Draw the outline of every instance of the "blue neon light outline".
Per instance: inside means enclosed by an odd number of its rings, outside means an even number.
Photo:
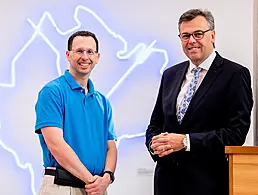
[[[28,169],[31,177],[31,188],[33,195],[36,195],[35,182],[34,169],[33,171],[32,164],[30,163],[25,163],[24,165],[20,163],[19,157],[17,153],[18,152],[16,152],[5,144],[4,143],[0,138],[0,146],[5,150],[12,154],[18,167],[21,167],[19,168],[26,170],[24,169]],[[0,122],[0,124],[0,131],[1,129],[2,127]]]
[[[149,45],[143,43],[139,43],[128,53],[128,45],[125,39],[121,35],[117,34],[109,28],[105,22],[92,10],[82,5],[78,5],[75,9],[74,16],[74,20],[76,21],[77,25],[70,29],[66,31],[61,31],[60,29],[49,12],[45,11],[40,19],[39,23],[36,26],[30,18],[27,18],[28,23],[32,26],[35,31],[29,40],[25,44],[22,48],[15,56],[12,61],[11,66],[11,83],[0,83],[0,87],[13,88],[16,84],[16,74],[15,70],[16,62],[25,51],[32,43],[37,36],[40,36],[53,51],[56,55],[56,66],[59,77],[61,75],[60,58],[60,54],[53,44],[49,40],[41,31],[41,26],[46,19],[50,19],[49,20],[59,34],[64,36],[80,28],[82,24],[78,18],[78,14],[79,10],[83,10],[91,14],[108,32],[112,36],[118,39],[123,42],[124,46],[123,50],[117,51],[117,59],[124,60],[129,58],[136,53],[136,59],[134,63],[118,81],[111,89],[106,96],[109,98],[117,89],[122,83],[125,79],[137,66],[141,64],[154,52],[163,53],[165,60],[159,72],[162,74],[168,64],[168,53],[166,50],[162,49],[153,48],[157,41],[156,40],[152,41]],[[0,143],[1,147],[12,154],[15,159],[17,166],[23,169],[29,169],[30,174],[31,178],[31,190],[34,195],[36,195],[34,171],[32,167],[31,163],[26,163],[22,165],[16,152],[5,144],[0,138]],[[124,134],[119,137],[116,144],[118,148],[120,142],[124,139],[128,139],[145,136],[145,132],[135,134]],[[1,123],[0,128],[1,130]]]

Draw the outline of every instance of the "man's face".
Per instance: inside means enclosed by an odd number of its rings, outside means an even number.
[[[199,65],[209,57],[213,50],[213,44],[215,40],[215,31],[213,30],[214,31],[209,31],[205,32],[203,38],[199,39],[195,39],[192,35],[188,40],[181,40],[183,50],[186,55],[195,65]],[[203,32],[209,29],[208,23],[206,19],[202,16],[197,16],[197,17],[190,21],[186,21],[182,22],[179,29],[180,29],[180,35],[183,36],[186,34],[191,34],[195,32]]]
[[[95,66],[98,62],[100,55],[99,53],[96,53],[96,45],[95,41],[92,37],[80,36],[76,36],[73,40],[71,51],[66,51],[66,57],[70,64],[70,72],[75,74],[79,76],[83,76],[90,75],[91,72]]]

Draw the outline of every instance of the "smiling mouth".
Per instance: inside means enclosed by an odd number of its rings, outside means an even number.
[[[192,47],[187,49],[189,50],[189,51],[197,49],[200,49],[200,47]]]
[[[90,63],[77,63],[81,66],[86,67],[92,64]]]

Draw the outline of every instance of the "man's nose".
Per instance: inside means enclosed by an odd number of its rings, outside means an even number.
[[[195,43],[196,41],[196,39],[192,36],[194,35],[190,35],[189,39],[189,43]]]
[[[90,58],[89,57],[86,51],[84,51],[81,56],[81,58],[86,59]]]

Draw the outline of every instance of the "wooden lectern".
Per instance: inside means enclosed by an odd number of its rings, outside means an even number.
[[[226,155],[227,153],[229,157],[229,185],[230,195],[258,195],[258,147],[256,146],[226,146],[225,151]]]

